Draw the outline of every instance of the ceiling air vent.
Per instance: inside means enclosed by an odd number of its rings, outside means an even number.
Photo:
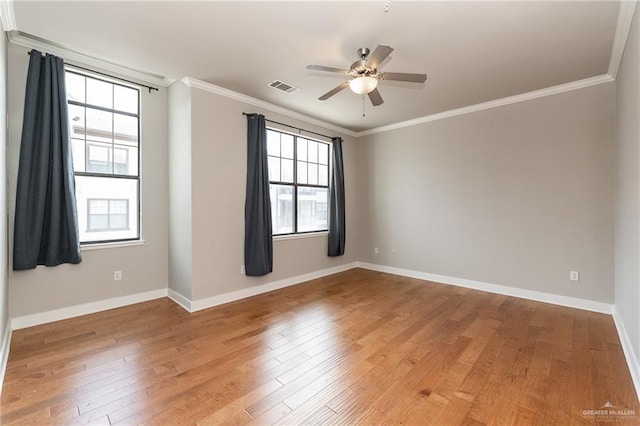
[[[279,80],[276,80],[271,83],[268,84],[268,86],[283,92],[290,94],[295,92],[299,90],[299,88]]]

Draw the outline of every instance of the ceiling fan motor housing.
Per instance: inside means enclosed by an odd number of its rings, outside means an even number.
[[[366,47],[362,47],[357,50],[357,52],[358,56],[363,60],[365,60],[368,56],[370,52],[370,49]]]

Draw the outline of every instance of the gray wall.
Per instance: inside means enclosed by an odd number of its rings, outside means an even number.
[[[190,300],[192,293],[192,225],[191,168],[191,102],[190,89],[180,82],[176,82],[169,87],[169,233],[169,287]]]
[[[352,138],[344,137],[344,153],[347,202],[347,243],[345,256],[335,258],[327,257],[327,235],[287,239],[275,239],[274,244],[274,272],[263,277],[247,277],[240,273],[243,262],[244,212],[246,169],[246,119],[241,112],[263,112],[267,118],[332,136],[334,132],[301,122],[199,89],[190,89],[191,107],[191,225],[191,300],[198,300],[217,295],[357,261],[357,251],[355,241],[357,237],[356,225],[359,214],[356,196],[358,190],[356,144]],[[171,91],[171,96],[179,96],[179,90]],[[171,282],[170,287],[180,288],[180,284]],[[177,259],[171,259],[172,266]]]
[[[41,267],[27,271],[9,271],[9,316],[14,317],[158,289],[166,289],[168,284],[168,193],[167,90],[161,88],[159,92],[142,91],[142,168],[142,233],[145,243],[137,246],[82,251],[83,261],[80,265],[63,265],[55,267]],[[9,86],[8,95],[9,130],[7,160],[9,183],[8,187],[9,229],[10,239],[12,233],[19,152],[26,77],[28,65],[28,49],[9,44]],[[113,281],[113,270],[121,270],[124,275],[121,281]]]
[[[640,24],[639,19],[640,7],[636,7],[635,13],[616,82],[617,118],[618,141],[617,146],[616,224],[615,235],[615,301],[617,309],[623,320],[636,356],[640,356],[640,183],[640,86],[639,82],[640,70]]]
[[[615,84],[602,85],[369,136],[365,138],[365,164],[361,171],[363,180],[367,182],[367,231],[361,234],[365,248],[360,257],[366,262],[609,303],[613,303],[613,223],[615,148]],[[569,270],[581,271],[579,283],[569,281]],[[374,255],[374,246],[380,247],[380,255]]]
[[[7,181],[6,158],[7,136],[6,126],[7,98],[7,37],[0,23],[0,135],[0,239],[0,342],[7,328],[9,317],[7,262],[7,206],[6,201],[7,197],[6,193]]]

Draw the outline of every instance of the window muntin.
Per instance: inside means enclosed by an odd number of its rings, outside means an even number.
[[[267,129],[267,146],[271,201],[273,235],[280,235],[324,231],[328,230],[329,164],[329,143],[301,137],[272,129]]]
[[[74,166],[80,240],[81,244],[135,240],[140,239],[140,218],[139,205],[140,177],[139,173],[140,127],[140,92],[137,88],[83,74],[71,69],[66,69],[67,96],[69,111],[69,120]]]

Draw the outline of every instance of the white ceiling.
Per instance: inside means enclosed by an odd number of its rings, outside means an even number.
[[[389,13],[384,13],[384,1],[334,2],[299,2],[71,1],[14,1],[15,21],[18,30],[110,62],[176,79],[186,76],[211,83],[355,131],[359,131],[606,74],[608,70],[616,29],[619,1],[606,1],[392,2]],[[425,84],[381,82],[379,89],[386,103],[376,108],[366,99],[366,117],[362,118],[362,98],[346,89],[325,102],[316,98],[342,82],[341,75],[308,71],[306,65],[315,64],[346,68],[356,60],[356,50],[364,45],[374,50],[377,44],[387,44],[396,49],[381,67],[383,71],[425,73],[429,76]],[[266,86],[276,78],[302,89],[294,94],[285,94]]]

